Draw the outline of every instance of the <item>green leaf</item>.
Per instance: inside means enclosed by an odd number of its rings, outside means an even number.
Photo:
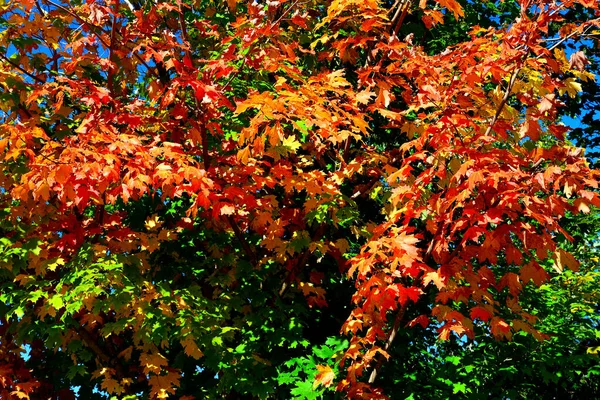
[[[467,389],[465,384],[461,383],[454,383],[453,386],[453,394],[461,393],[465,394],[467,393]]]

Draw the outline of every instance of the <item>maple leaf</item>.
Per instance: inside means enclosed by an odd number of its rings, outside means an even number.
[[[464,11],[461,5],[455,0],[434,0],[437,2],[443,7],[444,7],[453,12],[455,18],[458,19],[464,16]]]
[[[576,82],[574,78],[567,78],[564,82],[565,86],[560,88],[559,89],[559,94],[563,95],[566,91],[571,98],[575,98],[582,90],[582,87],[580,83]]]
[[[301,143],[298,142],[294,136],[287,136],[289,137],[285,137],[281,143],[281,147],[283,147],[286,151],[287,149],[286,153],[289,152],[295,153],[301,146]]]
[[[488,310],[487,308],[479,306],[471,308],[470,314],[470,318],[473,320],[478,319],[484,322],[488,321],[492,318],[493,314],[493,313]]]
[[[423,280],[423,285],[426,286],[430,283],[433,282],[438,289],[439,290],[440,290],[446,286],[445,279],[440,275],[438,271],[433,271],[425,274]]]
[[[198,347],[192,337],[188,335],[185,339],[181,341],[182,346],[184,346],[184,350],[185,354],[197,360],[203,357],[204,354],[202,352]]]
[[[143,369],[145,374],[151,373],[158,374],[162,369],[168,365],[168,360],[164,356],[159,353],[144,353],[140,355],[140,365]]]
[[[493,317],[490,324],[491,327],[491,331],[494,336],[498,338],[505,338],[510,339],[512,336],[511,330],[511,326],[503,319],[498,317]]]
[[[149,381],[151,388],[150,392],[151,396],[160,399],[164,399],[169,398],[169,395],[175,394],[177,385],[179,387],[180,374],[176,372],[169,372],[163,375],[151,375]]]
[[[529,282],[531,279],[535,285],[539,286],[543,283],[548,279],[548,275],[546,271],[538,264],[534,262],[530,262],[521,268],[520,273],[521,280],[525,283]]]
[[[587,64],[588,66],[589,62],[589,61],[587,57],[583,51],[577,51],[573,53],[572,53],[569,59],[570,68],[579,70],[580,71],[584,71]]]
[[[335,377],[335,373],[331,367],[329,366],[317,365],[316,367],[318,372],[315,377],[313,384],[313,389],[315,389],[321,385],[327,387],[331,386]]]
[[[538,106],[540,113],[543,113],[552,110],[554,107],[554,101],[555,95],[553,94],[549,94],[545,96],[544,96]]]
[[[220,208],[220,214],[223,215],[233,215],[235,211],[235,207],[233,205],[223,204],[222,204]]]
[[[580,263],[575,258],[572,254],[560,248],[556,250],[556,251],[553,257],[554,261],[553,267],[557,272],[562,273],[566,267],[574,272],[578,272]]]

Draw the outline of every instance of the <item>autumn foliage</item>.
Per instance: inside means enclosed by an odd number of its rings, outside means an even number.
[[[438,52],[427,49],[412,35],[399,35],[407,21],[431,31],[464,15],[460,0],[413,1],[337,0],[330,1],[28,0],[0,4],[0,109],[0,200],[3,211],[0,268],[0,398],[70,398],[74,385],[122,396],[142,394],[148,398],[215,398],[222,395],[281,396],[275,376],[285,363],[319,340],[320,328],[347,340],[326,365],[317,365],[312,388],[335,388],[349,398],[384,398],[376,380],[400,329],[434,329],[442,340],[485,332],[503,341],[522,331],[544,341],[545,335],[536,329],[537,317],[524,309],[520,295],[526,285],[540,285],[566,269],[578,270],[578,259],[557,245],[557,238],[571,238],[561,219],[599,206],[597,171],[590,169],[582,151],[566,141],[567,128],[558,121],[563,100],[576,97],[583,83],[591,79],[583,52],[566,55],[561,44],[600,26],[597,0],[519,0],[517,17],[498,28],[471,26],[465,39]],[[561,15],[572,6],[595,9],[597,19],[566,23]],[[336,288],[345,281],[353,291],[342,295]],[[333,312],[345,314],[346,322],[328,319]]]

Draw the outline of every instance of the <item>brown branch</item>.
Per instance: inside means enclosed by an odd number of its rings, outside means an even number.
[[[179,23],[182,34],[182,38],[187,47],[185,51],[187,56],[192,64],[193,66],[193,62],[192,55],[190,49],[190,45],[189,38],[183,12],[180,4],[179,15]]]
[[[402,25],[410,4],[410,0],[397,0],[391,8],[391,10],[395,10],[394,14],[390,22],[391,34],[396,35]],[[373,61],[372,54],[371,54],[374,44],[371,44],[367,49],[367,58],[364,67],[367,67]]]
[[[502,100],[496,110],[496,112],[490,124],[486,130],[485,135],[486,136],[490,134],[495,124],[498,120],[509,98],[515,83],[518,75],[521,70],[521,67],[515,67],[512,74],[508,85],[505,92]],[[586,31],[587,30],[594,26],[594,21],[598,22],[600,19],[596,19],[588,22],[591,24],[580,32],[576,30],[558,41],[549,48],[548,47],[548,51],[552,51],[566,41],[578,35],[585,35]],[[529,52],[525,52],[522,62],[524,62]],[[536,60],[543,56],[541,54],[536,57]]]
[[[306,249],[294,267],[293,267],[287,272],[282,285],[278,293],[279,297],[283,296],[283,295],[289,286],[288,281],[292,273],[296,271],[301,269],[302,266],[306,264],[311,254],[308,249]],[[325,230],[326,224],[321,223],[315,233],[311,239],[311,242],[316,242],[314,241],[320,240],[323,235]]]
[[[102,348],[97,344],[97,339],[96,341],[84,326],[74,328],[75,333],[82,339],[82,341],[104,365],[113,366],[116,372],[116,376],[119,382],[120,381],[128,376],[123,366],[117,357],[114,357],[114,352],[108,350],[110,349]]]
[[[229,215],[227,218],[229,223],[233,230],[236,237],[241,244],[244,251],[246,255],[250,260],[254,267],[258,264],[258,259],[256,255],[252,250],[245,238],[233,216]]]
[[[247,56],[245,56],[243,60],[241,65],[235,73],[233,73],[222,89],[223,91],[227,89],[233,80],[241,71],[245,65],[246,64]]]
[[[521,69],[521,67],[515,67],[512,74],[502,100],[498,106],[496,110],[495,114],[487,128],[484,136],[488,136],[491,132],[495,124],[498,120],[509,98],[513,88],[516,81],[517,76]]]
[[[44,80],[26,70],[22,67],[19,65],[15,63],[3,54],[0,54],[0,58],[1,58],[5,61],[25,74],[34,80],[40,83],[44,84],[45,82]]]
[[[398,311],[395,318],[393,326],[388,336],[384,349],[387,353],[392,345],[394,341],[407,308],[404,304]],[[383,358],[380,358],[380,360],[369,376],[368,383],[373,384],[377,376],[379,370],[383,364]]]
[[[210,161],[208,149],[208,138],[206,126],[202,123],[199,127],[200,129],[202,144],[203,162],[205,171],[208,171],[210,167]]]
[[[295,2],[286,9],[278,19],[271,24],[271,29],[275,27],[276,25],[280,23],[285,16],[299,3],[299,0],[296,0]]]
[[[99,359],[104,363],[109,364],[110,360],[111,360],[107,352],[98,345],[97,342],[91,335],[84,327],[80,327],[75,329],[76,332],[81,338],[84,343],[96,356]]]
[[[582,30],[582,32],[579,32],[576,30],[570,33],[570,34],[559,40],[548,49],[550,51],[561,45],[561,44],[577,35],[586,36],[588,30],[594,27],[594,21],[599,23],[600,19],[600,18],[593,20],[587,22],[591,25]],[[537,57],[538,59],[541,55]]]
[[[410,3],[408,0],[404,0],[402,5],[399,7],[394,16],[392,20],[392,25],[396,25],[394,27],[393,34],[396,35],[403,23],[408,11],[408,7]],[[403,11],[402,12],[397,23],[394,23],[394,22],[398,16],[398,15],[401,9]]]
[[[114,97],[114,75],[115,71],[114,58],[114,49],[116,38],[116,17],[120,3],[119,0],[117,0],[115,4],[115,11],[113,17],[110,37],[109,58],[110,63],[108,73],[108,88],[112,96]]]
[[[345,141],[343,150],[343,154],[342,156],[345,163],[347,164],[347,163],[349,159],[350,146],[351,142],[351,137],[348,137]]]
[[[43,10],[39,2],[39,0],[36,0],[35,3],[36,7],[42,16],[46,17],[47,13],[45,10]]]

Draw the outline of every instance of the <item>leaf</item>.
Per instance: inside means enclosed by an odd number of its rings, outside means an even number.
[[[203,357],[204,354],[202,352],[198,347],[192,337],[188,335],[185,339],[181,341],[182,346],[184,346],[184,350],[185,354],[197,360]]]
[[[227,0],[227,4],[229,8],[230,11],[235,11],[237,4],[238,0]]]
[[[591,347],[587,348],[586,353],[589,354],[596,355],[600,353],[600,346],[594,346],[596,347]]]
[[[473,320],[478,319],[484,322],[488,321],[492,318],[493,314],[493,313],[488,310],[487,308],[479,306],[471,308],[470,317]]]
[[[454,14],[455,19],[459,20],[458,19],[464,16],[464,11],[461,5],[455,0],[434,0],[438,3],[443,7],[446,8]]]
[[[284,138],[281,145],[285,148],[290,152],[295,153],[301,146],[301,145],[296,139],[294,136],[289,136]]]
[[[430,283],[433,282],[436,287],[440,290],[446,286],[444,278],[440,275],[438,271],[434,271],[426,273],[423,279],[423,285],[426,286]]]
[[[162,371],[162,369],[168,365],[168,360],[164,356],[159,353],[144,353],[140,355],[140,366],[142,367],[145,374],[151,373],[158,374]]]
[[[580,263],[575,258],[572,254],[560,248],[555,251],[554,257],[554,261],[553,268],[559,273],[563,273],[565,266],[569,269],[574,272],[578,272]]]
[[[223,215],[233,215],[235,212],[235,208],[233,205],[223,204],[220,208],[220,214]]]
[[[574,78],[567,78],[564,82],[565,86],[561,88],[559,88],[559,92],[562,96],[565,92],[572,98],[576,98],[579,93],[582,92],[582,87],[580,83],[576,82]]]
[[[466,384],[462,383],[454,383],[453,386],[453,394],[456,394],[461,393],[466,394],[467,392],[467,388]]]
[[[318,372],[315,377],[313,384],[313,389],[314,389],[321,385],[327,387],[331,386],[335,377],[335,373],[331,367],[320,365],[316,366]]]
[[[538,106],[540,113],[543,113],[552,110],[554,107],[554,94],[551,94],[544,96]]]
[[[577,51],[573,53],[572,53],[569,59],[570,68],[575,69],[580,71],[584,71],[586,66],[586,65],[590,64],[588,59],[583,51]]]
[[[168,372],[167,374],[161,375],[151,375],[149,381],[151,388],[150,392],[151,396],[155,396],[159,399],[167,399],[171,395],[175,394],[177,385],[179,386],[180,375],[175,372]]]

